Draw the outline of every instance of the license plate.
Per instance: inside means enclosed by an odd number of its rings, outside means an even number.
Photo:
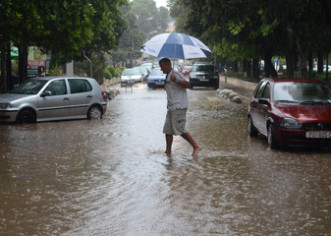
[[[306,138],[310,138],[325,139],[331,138],[331,131],[307,131],[306,134]]]

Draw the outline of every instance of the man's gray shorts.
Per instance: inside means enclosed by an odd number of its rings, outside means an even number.
[[[176,109],[178,110],[169,111],[168,109],[165,122],[163,130],[163,133],[171,135],[181,135],[187,132],[185,131],[186,119],[186,113],[187,109]]]

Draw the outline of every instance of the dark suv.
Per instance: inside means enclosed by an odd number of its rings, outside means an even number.
[[[212,88],[217,89],[219,88],[219,76],[216,68],[214,65],[210,64],[195,63],[193,66],[192,70],[189,75],[190,85],[191,89],[192,89],[196,86],[214,87]]]

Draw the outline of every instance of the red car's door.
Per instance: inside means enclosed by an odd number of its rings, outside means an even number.
[[[257,90],[255,95],[251,102],[250,107],[250,113],[252,120],[253,124],[257,129],[258,131],[264,135],[267,135],[266,121],[267,121],[269,106],[268,101],[270,101],[270,83],[266,81],[262,82]]]

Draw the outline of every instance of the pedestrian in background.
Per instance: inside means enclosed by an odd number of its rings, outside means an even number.
[[[166,141],[166,149],[165,153],[170,156],[172,149],[173,135],[179,135],[189,142],[193,148],[192,156],[196,157],[202,148],[195,141],[190,134],[190,133],[185,130],[186,120],[186,115],[188,104],[187,93],[186,89],[190,87],[189,81],[186,81],[183,75],[173,70],[170,59],[166,58],[162,58],[159,62],[160,67],[164,74],[167,74],[165,84],[165,88],[167,95],[167,113],[163,131],[165,133]]]

